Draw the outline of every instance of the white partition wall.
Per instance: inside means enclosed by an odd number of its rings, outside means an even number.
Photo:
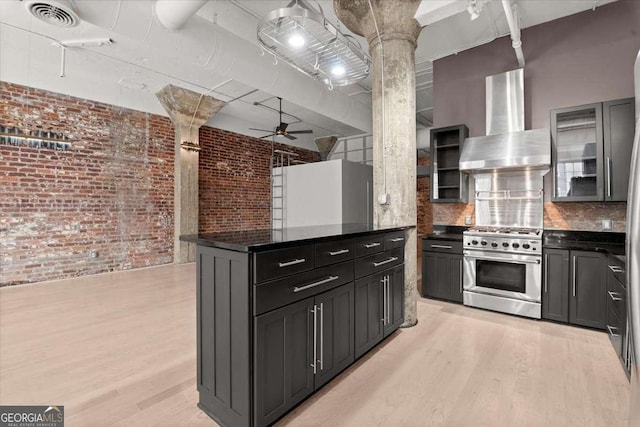
[[[291,227],[351,223],[372,223],[372,192],[373,182],[371,166],[339,159],[321,162],[288,166],[282,168],[284,227]]]

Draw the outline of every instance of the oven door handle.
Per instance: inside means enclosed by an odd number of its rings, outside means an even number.
[[[541,264],[541,259],[512,259],[496,257],[484,256],[477,256],[472,254],[468,252],[464,252],[463,255],[468,258],[480,259],[482,260],[497,261],[511,263],[524,263],[537,264]]]

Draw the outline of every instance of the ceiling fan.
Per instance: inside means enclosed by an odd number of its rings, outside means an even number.
[[[259,129],[253,128],[248,129],[266,132],[271,132],[267,135],[265,135],[259,138],[266,138],[274,136],[283,136],[289,140],[293,140],[298,139],[292,135],[299,134],[310,134],[314,132],[311,130],[305,130],[287,131],[288,123],[284,123],[282,120],[282,97],[277,97],[279,101],[279,125],[276,126],[274,130]]]

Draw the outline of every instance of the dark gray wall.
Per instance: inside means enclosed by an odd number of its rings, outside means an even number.
[[[640,46],[640,0],[620,0],[601,7],[523,30],[522,37],[525,60],[525,125],[527,129],[549,127],[549,109],[634,96],[633,79],[633,65]],[[485,76],[519,68],[508,35],[487,44],[434,62],[434,128],[464,123],[470,128],[470,136],[485,135]]]

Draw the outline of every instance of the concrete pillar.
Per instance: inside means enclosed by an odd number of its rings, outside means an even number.
[[[334,8],[339,19],[352,31],[366,38],[369,45],[369,53],[373,61],[372,69],[373,151],[374,207],[374,226],[380,227],[395,226],[414,226],[408,232],[408,237],[405,247],[405,319],[404,328],[417,324],[416,309],[417,290],[416,179],[417,152],[416,147],[415,67],[415,51],[421,27],[414,18],[420,0],[333,0]]]
[[[212,97],[171,85],[167,85],[156,94],[157,98],[168,113],[174,125],[175,131],[174,197],[174,263],[181,263],[195,261],[195,244],[179,241],[180,235],[193,234],[198,234],[198,213],[199,201],[198,192],[199,184],[198,179],[199,147],[199,128],[222,108],[226,103]]]
[[[337,142],[337,136],[331,136],[327,137],[314,138],[314,141],[319,151],[320,157],[322,161],[326,161],[329,154]]]

